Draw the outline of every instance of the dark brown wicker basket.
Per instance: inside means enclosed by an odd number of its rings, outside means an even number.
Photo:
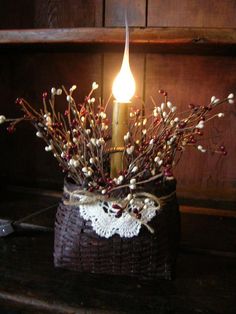
[[[65,206],[62,202],[59,206],[57,213],[55,227],[54,264],[57,267],[84,272],[136,276],[153,279],[161,277],[167,279],[172,279],[175,272],[176,257],[180,234],[180,221],[178,205],[175,194],[163,207],[157,216],[155,216],[150,223],[155,232],[153,235],[143,226],[138,236],[131,238],[122,238],[116,235],[108,239],[100,237],[92,230],[91,223],[83,219],[80,215],[78,206]],[[175,190],[176,184],[174,180],[164,183],[157,187],[154,183],[147,187],[147,191],[153,193],[158,196],[164,196]],[[76,187],[75,185],[65,182],[67,189],[73,191]],[[64,198],[68,197],[64,194]]]

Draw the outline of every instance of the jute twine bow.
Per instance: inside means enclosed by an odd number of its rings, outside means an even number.
[[[64,199],[63,201],[64,205],[75,206],[94,204],[99,201],[115,202],[118,204],[125,204],[126,209],[129,205],[129,201],[123,200],[125,199],[111,198],[107,198],[107,196],[99,194],[97,194],[87,191],[88,190],[77,189],[73,191],[69,191],[65,185],[64,187],[64,193],[68,195],[70,199]],[[176,193],[176,191],[173,191],[167,195],[160,197],[158,197],[150,193],[146,192],[140,192],[136,193],[136,197],[135,198],[136,200],[144,198],[147,198],[153,201],[156,205],[155,207],[156,211],[158,211],[168,202],[169,202]],[[140,219],[139,221],[146,226],[151,233],[154,233],[154,230],[146,223]],[[132,215],[132,217],[136,217],[134,216]]]

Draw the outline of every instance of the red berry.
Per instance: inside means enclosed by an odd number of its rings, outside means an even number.
[[[22,105],[23,101],[22,98],[17,98],[15,102],[16,104],[21,105]]]
[[[66,159],[69,161],[71,158],[72,157],[71,154],[67,153],[66,155]]]
[[[112,208],[121,210],[123,208],[121,206],[117,204],[113,204],[112,207]]]
[[[10,134],[14,133],[15,129],[13,126],[9,126],[8,125],[7,130]]]
[[[179,128],[184,128],[186,125],[186,123],[182,121],[182,122],[179,123]]]

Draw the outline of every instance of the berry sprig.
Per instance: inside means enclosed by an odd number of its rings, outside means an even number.
[[[185,112],[178,112],[177,106],[173,105],[168,97],[168,93],[163,90],[159,91],[163,101],[159,106],[152,97],[153,109],[149,116],[144,116],[141,110],[131,108],[129,114],[129,130],[124,136],[124,143],[123,154],[124,168],[115,179],[110,177],[110,163],[109,154],[111,150],[111,123],[107,116],[108,102],[104,105],[94,97],[94,91],[98,88],[98,84],[94,82],[90,91],[81,104],[74,99],[75,84],[68,90],[63,86],[59,88],[52,88],[50,93],[43,92],[42,97],[42,108],[38,111],[23,98],[19,98],[15,101],[23,113],[22,117],[15,119],[7,119],[4,115],[0,115],[0,124],[8,123],[7,131],[13,133],[18,123],[24,121],[31,122],[36,129],[36,136],[46,142],[45,151],[53,154],[62,169],[74,182],[90,192],[98,193],[108,197],[118,193],[123,194],[127,204],[122,208],[118,203],[114,208],[117,212],[117,219],[127,210],[134,200],[137,189],[144,184],[154,181],[173,180],[173,170],[184,152],[190,146],[202,153],[206,153],[209,148],[201,144],[205,126],[213,119],[220,119],[224,117],[224,113],[214,113],[214,109],[224,103],[234,104],[234,97],[232,93],[222,100],[212,96],[208,105],[198,106],[190,103]],[[63,112],[58,112],[56,108],[57,97],[64,97],[65,101],[65,107]],[[214,147],[213,151],[218,154],[227,155],[225,145],[221,144]],[[137,219],[141,219],[143,208],[133,208],[132,213]]]

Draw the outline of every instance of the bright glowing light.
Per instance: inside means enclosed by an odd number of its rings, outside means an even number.
[[[125,48],[122,65],[120,71],[116,77],[113,83],[112,90],[113,95],[117,102],[122,103],[128,103],[133,96],[134,95],[136,86],[135,85],[135,81],[129,65],[129,40],[128,27],[126,22],[126,37]]]
[[[135,92],[135,81],[130,68],[128,61],[124,60],[120,71],[114,80],[112,89],[113,95],[118,102],[123,103],[128,103],[133,96]]]

